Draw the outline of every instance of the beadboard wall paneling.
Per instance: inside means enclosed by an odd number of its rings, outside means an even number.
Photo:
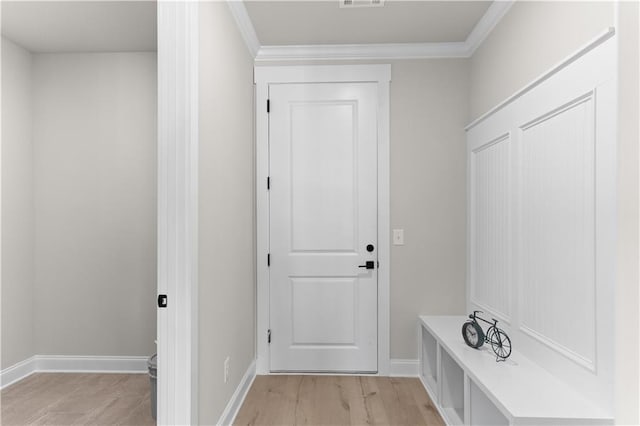
[[[521,127],[520,174],[521,221],[517,230],[521,244],[521,330],[527,334],[591,370],[595,370],[595,189],[594,112],[593,91],[567,105],[554,110]],[[568,321],[567,318],[574,318],[580,321]]]
[[[470,154],[470,173],[472,177],[471,202],[471,234],[472,254],[470,275],[471,299],[481,308],[489,310],[502,320],[509,322],[511,313],[510,296],[511,266],[510,215],[511,202],[509,162],[511,141],[510,134],[506,133],[472,150]]]

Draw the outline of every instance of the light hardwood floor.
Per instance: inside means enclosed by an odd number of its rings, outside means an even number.
[[[92,374],[60,373],[36,373],[2,390],[1,395],[1,413],[0,424],[5,426],[18,425],[155,425],[150,410],[150,392],[149,379],[146,374]]]
[[[363,376],[317,376],[281,375],[279,376],[257,376],[236,418],[235,425],[435,425],[445,425],[418,379]]]

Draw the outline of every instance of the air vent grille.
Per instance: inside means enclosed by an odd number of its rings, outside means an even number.
[[[384,0],[339,0],[340,7],[343,8],[366,7],[380,7],[384,5]]]

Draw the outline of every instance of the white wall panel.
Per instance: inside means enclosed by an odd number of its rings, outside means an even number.
[[[471,236],[472,252],[470,281],[472,302],[482,309],[489,309],[497,316],[509,322],[510,316],[510,261],[511,257],[510,240],[510,175],[509,171],[510,141],[510,134],[505,134],[473,150],[470,155],[471,177]]]
[[[613,29],[609,30],[488,113],[468,126],[468,167],[470,216],[468,220],[469,246],[468,309],[482,309],[502,320],[507,306],[510,322],[501,321],[512,340],[514,351],[529,358],[581,392],[595,403],[613,412],[614,341],[613,336],[616,229],[616,79],[616,55]]]
[[[522,127],[521,147],[521,222],[517,232],[521,238],[521,326],[522,330],[591,369],[595,368],[595,178],[593,98],[590,94],[557,111],[553,111]]]

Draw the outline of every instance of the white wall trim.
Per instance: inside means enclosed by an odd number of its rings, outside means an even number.
[[[473,121],[464,128],[468,131],[491,116],[527,93],[580,58],[615,35],[615,27],[609,27],[604,31],[575,52],[561,61],[544,73],[525,86]]]
[[[148,356],[73,356],[51,355],[37,355],[34,357],[35,365],[35,372],[74,372],[97,373],[144,373],[148,372],[147,362]]]
[[[261,46],[257,54],[256,62],[266,61],[319,60],[382,60],[405,59],[442,58],[464,58],[469,57],[466,42],[451,42],[449,43],[410,43],[358,44],[318,45]]]
[[[476,50],[491,32],[513,4],[514,0],[497,1],[492,3],[485,13],[477,23],[464,42],[414,43],[351,44],[327,45],[307,45],[261,46],[253,25],[242,0],[226,0],[241,34],[251,54],[257,62],[264,61],[351,60],[427,59],[442,58],[467,58],[472,56]]]
[[[537,331],[523,324],[521,324],[519,328],[521,332],[527,335],[556,352],[564,356],[570,360],[595,374],[597,373],[596,368],[596,362],[583,356]]]
[[[234,18],[240,33],[252,57],[255,58],[260,47],[260,43],[258,39],[254,28],[243,1],[239,0],[227,0],[227,4],[229,7]]]
[[[391,73],[391,65],[321,65],[317,66],[257,66],[254,72],[256,87],[256,188],[264,188],[256,192],[256,249],[257,259],[264,259],[269,250],[269,202],[268,193],[264,184],[269,173],[268,133],[268,115],[265,108],[270,83],[337,82],[376,82],[378,86],[378,137],[378,259],[380,263],[378,273],[378,376],[389,376],[390,362],[390,179],[389,160],[390,156],[389,113],[389,84]],[[266,333],[269,323],[269,271],[266,261],[258,261],[256,270],[257,278],[257,340],[256,344],[257,352],[256,368],[257,374],[269,374],[269,350]]]
[[[256,376],[256,362],[255,358],[250,364],[241,380],[225,408],[217,423],[215,424],[225,426],[232,425],[241,407]]]
[[[110,373],[143,374],[148,372],[147,362],[148,356],[77,356],[55,355],[35,355],[11,366],[5,369],[0,372],[0,388],[4,388],[25,378],[34,373],[41,372],[48,372],[91,373]]]
[[[387,83],[391,81],[391,70],[390,65],[302,65],[298,66],[256,66],[254,74],[254,83],[258,86],[280,83],[300,83],[325,80],[328,82],[385,82]],[[259,108],[259,112],[266,116],[266,108]]]
[[[158,425],[198,424],[198,189],[198,107],[199,9],[198,2],[158,1],[158,12],[158,293],[168,295],[168,307],[157,309],[158,341],[158,384],[158,406],[157,421]]]
[[[507,0],[503,1],[495,1],[493,2],[468,36],[465,42],[467,50],[467,57],[471,57],[500,21],[504,17],[515,1],[513,0]]]
[[[420,361],[417,359],[390,359],[390,365],[389,376],[394,377],[419,377]]]
[[[27,377],[34,373],[36,370],[35,366],[36,364],[35,360],[35,356],[31,356],[33,357],[28,358],[2,370],[0,373],[0,390]]]

